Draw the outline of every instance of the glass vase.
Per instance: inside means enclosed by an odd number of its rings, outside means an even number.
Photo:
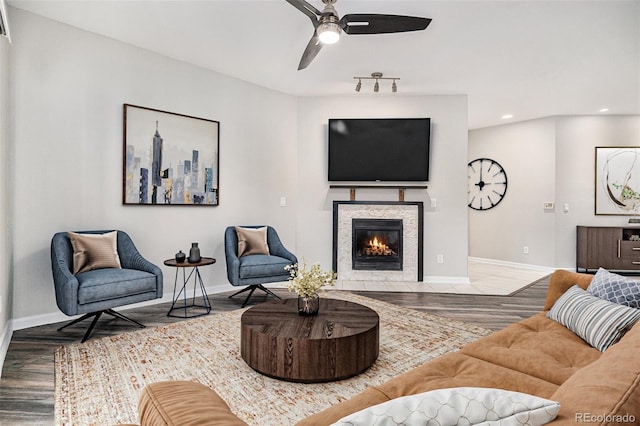
[[[311,296],[298,296],[298,311],[300,315],[305,316],[313,316],[318,314],[319,308],[319,297],[317,293],[315,293]]]

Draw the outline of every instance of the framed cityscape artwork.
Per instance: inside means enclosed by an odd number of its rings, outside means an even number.
[[[595,147],[595,215],[618,215],[631,216],[640,215],[640,147]]]
[[[128,104],[124,104],[124,130],[123,205],[147,205],[154,206],[163,205],[216,206],[219,202],[219,138],[220,122]]]

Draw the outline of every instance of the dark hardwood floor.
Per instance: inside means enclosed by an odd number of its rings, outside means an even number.
[[[52,324],[15,331],[5,360],[0,381],[0,425],[54,425],[54,380],[53,355],[55,347],[80,341],[88,324],[83,322],[59,332],[55,330],[65,323]],[[511,296],[494,296],[418,293],[362,292],[355,293],[409,308],[427,312],[496,330],[539,312],[543,306],[548,284],[548,279],[543,279]],[[126,315],[151,327],[183,320],[166,316],[170,303],[164,303],[150,306],[122,311]],[[109,316],[103,316],[99,321],[91,337],[97,338],[135,330],[135,326]],[[227,298],[233,292],[209,295],[213,308],[212,313],[234,310],[239,308],[244,298],[240,296],[233,299]],[[256,293],[252,299],[252,304],[268,300],[266,296]],[[285,290],[274,290],[283,298],[295,296]]]

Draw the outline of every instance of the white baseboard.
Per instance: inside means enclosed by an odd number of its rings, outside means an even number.
[[[551,273],[560,268],[520,263],[512,262],[485,258],[469,257],[469,261],[473,261],[475,262],[489,264],[502,266],[528,270],[530,270]]]
[[[13,321],[9,320],[2,331],[2,333],[0,336],[0,377],[2,372],[4,362],[12,336],[13,332],[12,326],[12,322]]]
[[[12,324],[13,330],[20,330],[33,327],[60,322],[70,321],[81,316],[79,315],[71,317],[61,312],[54,312],[51,313],[35,315],[11,320]],[[154,305],[162,303],[172,302],[173,294],[173,289],[170,293],[165,290],[162,298],[128,305],[123,309],[124,311],[139,307]],[[230,291],[236,288],[229,285],[216,285],[205,288],[207,294],[215,294]],[[215,310],[215,306],[211,307]]]

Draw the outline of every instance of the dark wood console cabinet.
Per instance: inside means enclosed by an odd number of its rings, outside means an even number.
[[[625,272],[640,271],[640,227],[595,227],[577,226],[577,241],[576,270],[580,272],[596,272],[600,267],[610,270]]]

